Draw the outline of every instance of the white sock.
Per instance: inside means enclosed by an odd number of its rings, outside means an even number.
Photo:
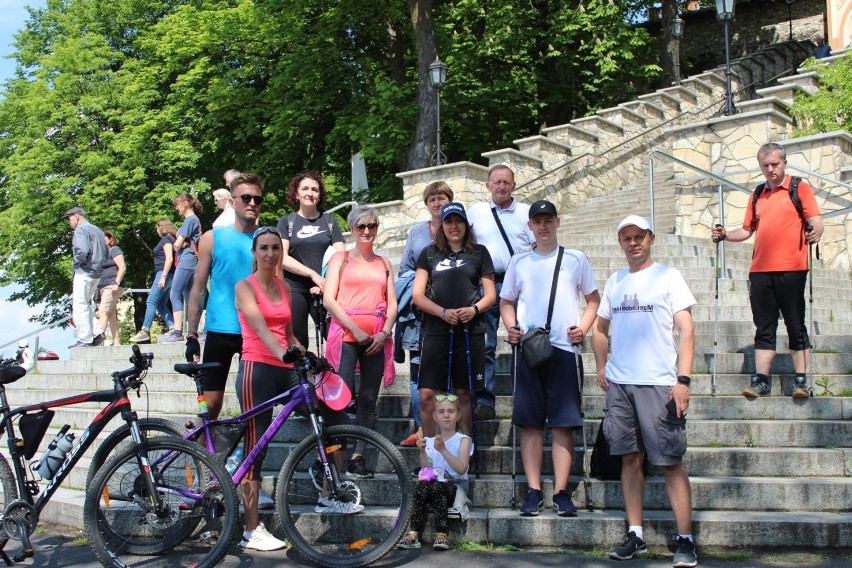
[[[689,540],[690,542],[694,542],[694,540],[692,534],[678,534],[678,538],[685,538]]]
[[[641,526],[629,526],[628,528],[628,532],[634,532],[637,538],[641,539],[639,540],[644,540],[643,529]]]

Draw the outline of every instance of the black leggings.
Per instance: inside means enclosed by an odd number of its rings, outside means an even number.
[[[431,505],[435,516],[435,532],[448,532],[448,521],[447,517],[449,504],[454,502],[457,488],[454,483],[434,481],[424,481],[418,480],[415,484],[412,509],[408,528],[421,534],[425,526],[428,513],[428,505]]]
[[[307,349],[309,345],[308,318],[310,316],[315,325],[320,325],[320,311],[317,304],[314,299],[317,298],[306,291],[302,291],[293,289],[291,292],[291,314],[294,333],[299,342]],[[319,346],[314,346],[315,351],[319,349]]]
[[[360,385],[357,394],[357,410],[356,423],[375,431],[376,417],[376,407],[384,369],[384,349],[371,356],[365,355],[366,348],[354,342],[343,342],[338,373],[350,389],[354,396],[356,392],[354,382],[356,362],[360,365]],[[355,448],[356,453],[363,453],[366,443],[363,441],[358,441]]]

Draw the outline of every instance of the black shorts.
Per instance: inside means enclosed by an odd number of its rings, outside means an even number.
[[[242,346],[242,336],[238,334],[230,334],[208,331],[203,354],[202,363],[217,362],[221,364],[222,368],[207,371],[201,381],[201,386],[204,391],[225,391],[233,356],[241,354]]]
[[[805,288],[808,271],[790,271],[788,272],[757,272],[749,274],[749,298],[756,328],[755,339],[755,349],[775,351],[779,311],[782,315],[787,329],[790,349],[798,351],[809,349],[811,345],[805,320]]]
[[[452,389],[470,389],[472,384],[473,390],[484,387],[485,347],[485,334],[468,334],[470,354],[470,370],[467,364],[467,350],[465,333],[460,330],[453,334],[452,365],[451,379],[448,379],[450,359],[450,334],[422,334],[422,342],[420,372],[418,378],[418,388],[425,388],[445,392],[450,381]]]
[[[519,352],[517,367],[512,419],[512,424],[543,429],[546,421],[551,428],[582,428],[576,359],[574,353],[554,347],[553,353],[548,361],[537,369],[529,368]]]

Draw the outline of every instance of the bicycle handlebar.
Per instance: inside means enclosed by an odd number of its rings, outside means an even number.
[[[129,360],[133,365],[133,367],[122,371],[113,372],[113,380],[117,382],[121,383],[122,388],[138,388],[139,383],[135,380],[125,385],[126,379],[139,379],[141,374],[150,368],[154,357],[154,353],[142,353],[138,345],[133,345],[132,348],[133,353]]]

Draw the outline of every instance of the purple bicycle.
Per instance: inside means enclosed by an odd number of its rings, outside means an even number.
[[[376,561],[393,549],[406,528],[412,501],[410,472],[398,450],[384,437],[372,430],[355,425],[325,426],[315,391],[316,383],[322,383],[327,371],[333,371],[326,360],[309,353],[303,358],[296,349],[290,354],[299,378],[298,385],[260,405],[232,418],[209,419],[200,380],[208,370],[218,367],[218,363],[197,363],[175,364],[175,371],[193,378],[198,392],[200,427],[188,422],[188,432],[166,419],[140,419],[139,426],[150,437],[158,435],[178,436],[206,444],[208,451],[223,461],[240,442],[246,422],[249,418],[278,406],[283,407],[233,474],[233,483],[238,485],[261,452],[285,452],[287,457],[277,478],[276,507],[279,519],[289,541],[302,556],[321,565],[338,568],[359,567]],[[115,431],[101,446],[92,461],[92,469],[104,462],[112,452],[126,442],[130,432],[124,428]],[[356,451],[365,458],[370,470],[369,475],[347,473],[346,465],[351,451]],[[273,444],[273,438],[287,422],[288,438],[298,443]],[[302,415],[306,420],[287,421],[294,413]]]

